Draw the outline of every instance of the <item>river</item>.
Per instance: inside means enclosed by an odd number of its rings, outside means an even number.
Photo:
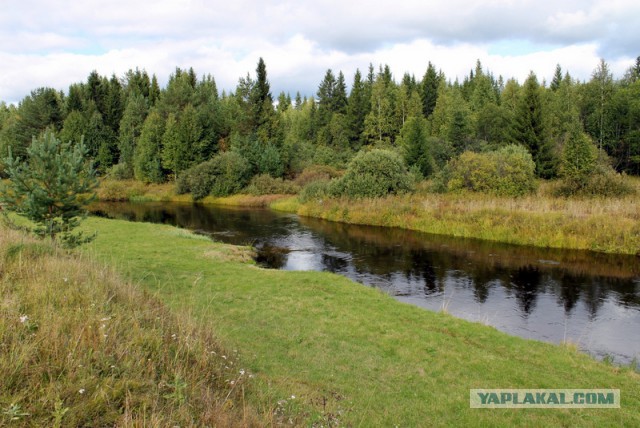
[[[569,342],[597,358],[606,358],[625,365],[640,358],[640,259],[634,256],[608,255],[582,251],[543,249],[432,235],[398,229],[343,224],[279,213],[266,209],[228,208],[195,204],[165,203],[96,203],[91,210],[97,215],[128,220],[171,224],[211,236],[215,240],[233,244],[254,246],[258,251],[257,263],[273,269],[331,271],[348,277],[363,284],[381,289],[401,301],[435,311],[444,310],[457,317],[486,324],[512,335],[554,343]]]

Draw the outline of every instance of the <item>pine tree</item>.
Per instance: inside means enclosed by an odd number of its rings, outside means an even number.
[[[91,240],[73,231],[86,215],[86,206],[96,197],[93,192],[97,185],[94,171],[86,159],[87,152],[82,142],[60,142],[52,132],[48,131],[38,138],[34,138],[32,144],[27,150],[28,160],[14,157],[11,153],[3,162],[10,180],[1,185],[0,200],[7,209],[27,218],[37,224],[32,231],[40,236],[55,239],[59,237],[65,246],[75,246]]]

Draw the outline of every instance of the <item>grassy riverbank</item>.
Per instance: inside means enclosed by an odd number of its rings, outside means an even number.
[[[73,254],[7,229],[0,228],[0,289],[3,297],[0,312],[0,425],[5,426],[234,426],[259,426],[273,420],[268,411],[261,416],[245,402],[244,394],[250,394],[251,388],[245,389],[248,373],[240,375],[236,354],[222,348],[208,325],[204,327],[189,317],[171,312],[159,301],[104,266],[83,254]]]
[[[357,200],[328,198],[301,203],[296,196],[270,195],[259,196],[238,195],[222,198],[207,197],[200,202],[223,205],[265,207],[333,221],[378,226],[395,227],[457,237],[466,237],[528,246],[588,250],[609,253],[636,254],[640,253],[640,207],[635,196],[620,198],[596,198],[586,199],[551,197],[548,182],[536,195],[518,198],[498,197],[474,193],[452,194],[432,194],[424,191],[409,195]],[[146,185],[134,181],[128,182],[104,181],[97,194],[101,200],[159,201],[191,201],[190,195],[176,195],[172,184]],[[640,189],[640,180],[632,180],[633,185]]]
[[[517,198],[503,198],[477,194],[431,194],[392,196],[384,198],[351,200],[330,198],[302,203],[296,198],[283,199],[270,204],[273,209],[339,222],[401,228],[451,236],[473,238],[522,245],[541,247],[588,250],[610,253],[640,254],[640,205],[635,197],[616,199],[570,199],[541,196]]]
[[[484,325],[469,323],[441,313],[434,313],[400,303],[377,291],[328,273],[271,271],[260,269],[247,262],[247,250],[215,243],[172,227],[91,218],[84,228],[98,231],[98,239],[84,250],[87,255],[108,262],[137,284],[156,293],[176,313],[187,314],[215,333],[225,348],[238,351],[241,367],[255,375],[253,393],[246,399],[260,411],[275,407],[275,416],[285,411],[297,415],[294,423],[363,426],[630,426],[640,424],[640,377],[630,370],[604,365],[572,349],[511,337]],[[469,410],[469,388],[570,388],[620,388],[622,395],[622,408],[617,410]]]

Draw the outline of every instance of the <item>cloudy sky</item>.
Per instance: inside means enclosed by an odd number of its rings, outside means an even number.
[[[478,59],[494,74],[523,80],[532,69],[540,79],[550,79],[557,63],[577,78],[588,79],[600,58],[606,59],[616,77],[620,77],[640,53],[640,2],[636,0],[421,0],[380,1],[340,0],[112,0],[106,1],[0,0],[0,100],[15,103],[36,87],[49,86],[67,91],[69,83],[81,81],[94,69],[104,75],[121,75],[130,68],[139,67],[157,75],[162,86],[175,67],[193,67],[199,75],[211,72],[221,89],[234,89],[239,77],[254,72],[258,57],[264,58],[274,94],[284,91],[314,94],[327,68],[343,71],[349,83],[357,67],[365,71],[369,64],[389,64],[397,80],[407,71],[421,78],[430,60],[451,79],[466,75]]]

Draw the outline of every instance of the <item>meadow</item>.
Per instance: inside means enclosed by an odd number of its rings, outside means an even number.
[[[617,367],[596,361],[571,346],[557,346],[508,336],[490,327],[457,319],[445,313],[435,313],[397,302],[392,297],[329,273],[272,271],[258,268],[251,262],[250,250],[216,243],[172,227],[91,218],[84,227],[98,232],[98,240],[83,250],[86,255],[114,267],[127,278],[155,295],[173,311],[188,316],[213,332],[225,349],[236,350],[242,368],[254,375],[246,399],[258,414],[286,415],[294,425],[355,426],[592,426],[637,425],[640,421],[640,402],[639,375],[629,368]],[[618,410],[475,410],[469,408],[469,388],[620,388],[622,396],[622,408]]]

